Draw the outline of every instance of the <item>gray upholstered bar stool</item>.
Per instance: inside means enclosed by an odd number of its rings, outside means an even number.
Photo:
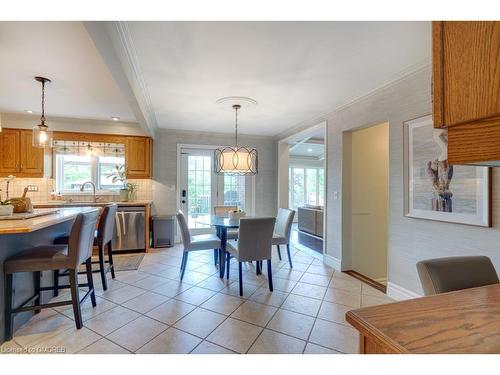
[[[421,261],[417,263],[417,268],[420,279],[425,295],[432,295],[464,289],[477,287],[499,283],[499,279],[491,260],[485,256],[461,256],[459,257],[451,257],[432,259]]]
[[[80,306],[90,294],[92,306],[96,306],[91,267],[92,244],[96,224],[99,212],[95,210],[87,213],[77,215],[72,227],[67,245],[53,245],[39,246],[28,249],[5,260],[4,265],[4,272],[6,276],[5,291],[5,336],[6,340],[12,339],[13,331],[13,316],[18,313],[28,311],[33,311],[37,313],[42,309],[72,304],[77,329],[82,328],[82,319]],[[16,308],[13,307],[13,273],[32,272],[34,276],[35,294]],[[69,285],[49,287],[40,287],[41,271],[50,271],[57,269],[69,269]],[[41,291],[52,290],[56,287],[60,289],[71,288],[71,300],[44,304],[40,305]],[[77,269],[82,262],[86,264],[87,284],[79,286]],[[80,301],[79,294],[80,286],[88,286],[88,291]]]
[[[277,246],[278,254],[280,261],[281,259],[280,245],[286,245],[289,264],[291,269],[293,267],[291,257],[290,249],[290,245],[291,229],[295,212],[294,210],[279,208],[275,227],[272,242],[272,244]]]
[[[95,273],[100,273],[103,290],[107,290],[107,285],[106,274],[110,272],[113,279],[115,278],[112,249],[112,241],[115,231],[116,226],[115,224],[117,208],[118,207],[116,203],[107,204],[103,209],[100,217],[96,235],[93,244],[98,247],[98,261],[92,261],[92,264],[99,264],[99,269],[92,271]],[[59,277],[63,276],[67,276],[68,272],[60,273],[60,270],[54,270],[54,284],[59,285]],[[53,244],[68,244],[68,235],[64,235],[56,238]],[[107,247],[108,260],[105,259],[105,254],[104,252]],[[58,295],[58,290],[57,287],[54,291],[54,296]]]
[[[230,258],[229,254],[238,261],[239,271],[239,288],[240,296],[243,296],[242,267],[242,262],[250,262],[255,261],[258,265],[262,260],[267,260],[267,268],[269,288],[273,292],[271,261],[272,251],[272,238],[276,219],[274,218],[240,218],[239,237],[238,242],[228,242],[226,259],[227,263],[226,268],[227,278],[229,278],[230,262]]]
[[[206,250],[215,249],[219,250],[221,246],[221,241],[215,234],[211,234],[199,235],[191,236],[185,216],[181,210],[179,210],[176,216],[177,216],[178,221],[181,232],[181,236],[183,244],[183,255],[181,263],[181,280],[183,279],[185,271],[188,258],[188,253],[192,251]]]

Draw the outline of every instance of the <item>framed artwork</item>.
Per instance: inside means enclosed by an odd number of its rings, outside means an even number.
[[[488,227],[491,227],[491,168],[483,167],[463,165],[448,165],[447,154],[447,130],[433,128],[431,115],[404,122],[405,142],[405,216],[417,218]]]

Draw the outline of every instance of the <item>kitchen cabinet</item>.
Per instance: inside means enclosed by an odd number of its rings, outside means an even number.
[[[453,164],[462,164],[469,163],[481,165],[491,165],[500,159],[500,21],[450,21],[442,22],[433,22],[433,76],[432,80],[433,108],[433,119],[435,128],[448,128],[448,161]]]
[[[43,177],[44,171],[44,149],[38,148],[32,146],[32,130],[10,129],[2,129],[0,136],[0,176],[6,176],[12,174],[21,177]]]
[[[152,168],[151,164],[152,160],[152,142],[151,138],[141,137],[127,137],[125,148],[125,154],[126,172],[127,178],[152,178]]]

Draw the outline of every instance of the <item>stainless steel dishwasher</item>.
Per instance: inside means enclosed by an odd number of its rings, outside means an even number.
[[[146,228],[145,223],[145,207],[119,207],[116,214],[115,233],[112,243],[113,251],[138,250],[145,251],[145,232]]]

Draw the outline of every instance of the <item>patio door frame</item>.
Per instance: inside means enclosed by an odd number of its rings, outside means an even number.
[[[182,181],[183,174],[182,167],[183,150],[192,150],[195,152],[200,149],[200,156],[203,151],[209,151],[213,153],[216,148],[223,147],[219,145],[181,144],[177,144],[177,167],[176,198],[176,211],[182,208],[181,200],[182,184],[186,181]],[[255,215],[255,176],[246,176],[245,193],[246,200],[245,205],[245,209],[248,215]],[[224,199],[223,194],[216,194],[220,188],[223,191],[224,182],[222,176],[211,173],[218,178],[211,178],[212,196],[212,205],[223,205]],[[180,230],[176,230],[175,242],[181,242]],[[206,231],[200,231],[206,233],[213,232],[213,230],[208,230]],[[212,171],[213,169],[213,159],[212,161]],[[216,192],[214,197],[213,191]],[[194,233],[196,235],[196,229]]]

